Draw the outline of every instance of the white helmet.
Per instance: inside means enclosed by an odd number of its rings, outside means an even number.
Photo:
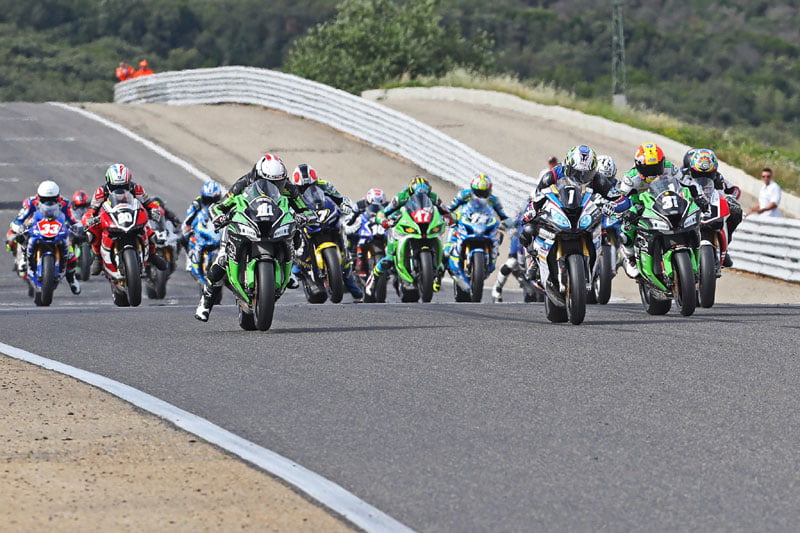
[[[617,167],[614,161],[610,156],[606,155],[599,155],[597,158],[598,163],[597,166],[597,174],[604,178],[608,180],[612,180],[616,177],[617,171]]]
[[[292,173],[292,181],[294,185],[301,186],[310,185],[317,182],[318,176],[316,170],[312,167],[304,163],[297,166]]]
[[[57,201],[60,194],[60,190],[58,185],[53,181],[47,180],[40,183],[37,190],[37,195],[40,202],[53,202]]]
[[[279,182],[287,179],[287,171],[285,165],[279,157],[271,154],[266,154],[255,164],[255,175],[259,178],[274,182]]]

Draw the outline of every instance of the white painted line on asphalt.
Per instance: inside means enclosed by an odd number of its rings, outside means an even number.
[[[39,136],[35,137],[16,137],[0,138],[0,142],[75,142],[77,138],[73,137],[52,137]]]
[[[80,114],[113,129],[139,143],[176,165],[179,166],[203,182],[210,181],[212,178],[191,164],[168,151],[162,147],[144,138],[121,125],[106,119],[96,114],[83,109],[58,102],[47,102],[51,105]]]
[[[0,352],[20,360],[67,375],[106,391],[138,407],[156,415],[191,433],[232,453],[287,482],[364,530],[370,532],[411,532],[411,529],[360,499],[340,486],[278,454],[244,439],[208,421],[141,391],[106,377],[49,359],[0,342]]]

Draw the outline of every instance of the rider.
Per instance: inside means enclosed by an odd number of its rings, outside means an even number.
[[[423,194],[428,196],[433,204],[446,219],[451,220],[450,211],[443,203],[436,193],[432,192],[430,182],[421,176],[414,176],[407,187],[400,191],[377,216],[381,220],[381,224],[387,229],[390,225],[390,221],[395,218],[391,216],[398,212],[414,194]],[[366,284],[365,292],[371,296],[376,282],[393,264],[397,243],[396,239],[388,239],[386,253],[382,260],[376,264]],[[440,264],[433,286],[434,291],[439,291],[443,269]]]
[[[359,231],[361,227],[360,215],[364,214],[368,210],[374,209],[373,213],[383,209],[389,203],[383,190],[379,188],[371,188],[362,198],[355,203],[356,210],[351,217],[345,224],[345,233],[348,239],[348,247],[351,257],[356,256],[355,269],[358,274],[366,276],[365,265],[363,258],[363,250],[358,246],[359,240]]]
[[[458,192],[451,203],[448,205],[448,209],[452,214],[459,208],[467,203],[474,198],[484,199],[500,219],[506,229],[511,230],[515,227],[514,220],[506,214],[499,199],[492,192],[492,182],[490,177],[480,172],[472,178],[470,184],[470,188],[464,189]],[[457,229],[454,228],[449,231],[444,248],[442,261],[444,265],[448,265],[450,253],[459,236]],[[497,249],[499,246],[499,238],[494,243],[493,255],[497,257]],[[463,275],[463,272],[453,272],[455,276]]]
[[[302,163],[295,168],[291,176],[291,181],[298,189],[301,195],[313,185],[317,185],[340,209],[343,217],[349,218],[356,212],[356,206],[350,199],[344,196],[328,181],[319,178],[316,170],[308,164]],[[344,283],[355,300],[363,298],[363,293],[357,284],[353,275],[352,263],[341,233],[337,234],[337,244],[342,252],[342,271]],[[312,251],[310,247],[304,246],[301,253],[303,257],[298,257],[301,263],[307,264],[311,261]],[[292,269],[292,276],[296,278],[304,275],[304,271],[296,261]]]
[[[61,211],[68,226],[75,226],[79,224],[73,214],[70,206],[66,199],[61,196],[59,187],[54,181],[46,180],[39,184],[36,195],[26,198],[22,203],[22,207],[11,223],[6,239],[6,245],[8,250],[16,255],[17,249],[17,240],[23,236],[27,230],[26,224],[40,205],[44,205],[54,203],[60,205]],[[66,258],[66,272],[65,277],[73,294],[79,294],[81,290],[79,281],[75,277],[75,268],[77,260],[73,253],[71,248],[66,242],[62,242],[61,256]],[[25,265],[32,251],[28,249],[24,255]],[[20,272],[24,274],[27,268],[22,265],[16,265]]]
[[[605,176],[598,174],[598,159],[594,150],[585,145],[579,145],[571,148],[567,153],[562,164],[557,165],[544,175],[535,189],[527,209],[522,218],[523,230],[520,235],[520,241],[527,251],[527,260],[526,277],[534,281],[537,276],[538,264],[536,251],[531,247],[538,231],[537,217],[546,200],[545,193],[546,189],[562,180],[568,179],[574,182],[586,185],[606,199],[610,196],[612,185]]]
[[[223,193],[223,189],[219,183],[213,180],[209,180],[202,185],[200,195],[195,198],[187,209],[185,217],[182,223],[182,240],[187,251],[187,262],[190,268],[199,268],[199,259],[196,254],[200,251],[188,243],[193,243],[192,238],[194,231],[194,221],[199,213],[203,210],[220,201]]]
[[[109,166],[105,174],[106,183],[96,189],[90,206],[82,218],[83,225],[86,227],[87,235],[91,235],[90,239],[94,256],[91,268],[91,275],[97,275],[101,273],[102,267],[101,257],[102,229],[97,215],[103,203],[112,191],[119,190],[127,190],[148,210],[148,214],[158,207],[144,190],[142,186],[132,181],[132,175],[128,167],[120,163],[116,163]],[[164,259],[154,253],[155,248],[154,233],[148,223],[145,227],[146,236],[149,243],[149,255],[150,261],[158,270],[167,270],[168,264]]]
[[[635,156],[635,166],[622,176],[617,188],[622,197],[616,204],[604,206],[604,211],[611,214],[628,212],[635,216],[640,209],[639,193],[645,191],[653,181],[659,178],[675,178],[683,185],[690,189],[694,201],[702,211],[708,210],[708,203],[697,185],[681,173],[679,169],[666,159],[662,149],[654,143],[644,143],[638,147]],[[638,277],[639,273],[636,264],[633,245],[635,234],[635,225],[627,221],[623,226],[621,234],[621,248],[624,257],[623,264],[627,275],[632,278]]]
[[[288,181],[287,171],[283,162],[279,157],[272,154],[266,154],[257,161],[249,172],[237,180],[220,203],[213,205],[210,209],[214,226],[218,229],[225,224],[229,212],[235,204],[234,197],[242,193],[246,187],[260,179],[265,179],[275,185],[288,200],[293,211],[313,218],[302,198],[299,189]],[[195,318],[204,322],[208,320],[215,298],[221,290],[226,271],[229,252],[234,258],[238,256],[237,242],[229,240],[227,226],[222,232],[219,251],[215,261],[208,270],[206,277],[207,281],[195,313]],[[295,214],[297,220],[301,215]],[[294,240],[297,240],[297,232]]]
[[[505,263],[501,266],[492,290],[492,295],[494,303],[499,303],[503,301],[502,294],[503,288],[510,274],[518,275],[523,273],[520,264],[524,262],[524,249],[520,243],[519,234],[522,227],[522,218],[527,206],[527,201],[518,212],[515,221],[515,231],[511,231],[508,258]]]
[[[733,233],[742,220],[742,209],[738,200],[741,194],[739,187],[728,181],[718,170],[719,164],[715,153],[708,148],[690,149],[685,155],[683,173],[695,179],[700,178],[712,178],[715,188],[724,194],[729,207],[730,214],[726,221],[728,233],[728,243],[732,240]],[[734,264],[727,253],[722,266],[730,267]]]

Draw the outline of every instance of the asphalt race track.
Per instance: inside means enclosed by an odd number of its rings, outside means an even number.
[[[199,288],[185,271],[174,272],[165,301],[144,300],[140,308],[114,308],[108,283],[97,278],[85,283],[83,295],[73,296],[62,282],[50,308],[36,308],[11,270],[11,255],[0,253],[0,341],[117,380],[198,415],[321,474],[410,527],[422,531],[527,531],[541,529],[791,529],[797,523],[800,411],[797,346],[800,305],[720,305],[685,319],[673,312],[664,317],[649,317],[636,302],[590,307],[582,326],[548,324],[541,304],[512,303],[520,293],[509,293],[508,304],[453,304],[448,284],[432,304],[351,304],[310,306],[293,290],[279,301],[272,330],[264,334],[239,330],[229,293],[206,325],[192,319]],[[47,105],[7,104],[1,106],[0,178],[4,206],[34,192],[39,179],[53,176],[67,193],[100,185],[105,167],[116,160],[138,160],[134,177],[181,214],[199,186],[179,169],[126,138],[76,114]],[[4,225],[17,209],[0,211]]]

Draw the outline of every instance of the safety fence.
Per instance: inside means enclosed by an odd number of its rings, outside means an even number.
[[[515,171],[479,153],[466,145],[423,123],[380,104],[322,84],[277,71],[247,67],[222,67],[162,73],[126,81],[115,86],[115,103],[157,103],[177,105],[232,103],[257,105],[282,111],[324,124],[402,157],[433,175],[461,187],[467,186],[470,176],[483,171],[493,177],[495,192],[506,205],[515,206],[537,184],[537,178]],[[743,221],[731,247],[731,255],[735,262],[735,268],[790,281],[800,281],[800,222],[786,219],[778,221],[751,218]]]
[[[495,192],[506,205],[516,205],[537,183],[537,179],[511,169],[481,154],[460,142],[425,124],[382,105],[325,85],[282,72],[246,67],[222,67],[163,73],[126,81],[115,86],[115,103],[158,103],[179,105],[229,103],[245,103],[267,107],[319,122],[400,156],[435,176],[461,187],[468,186],[470,177],[482,171],[493,178]]]
[[[734,268],[767,276],[800,283],[800,220],[793,219],[753,216],[745,219],[738,228],[729,247],[731,257],[734,262]]]

